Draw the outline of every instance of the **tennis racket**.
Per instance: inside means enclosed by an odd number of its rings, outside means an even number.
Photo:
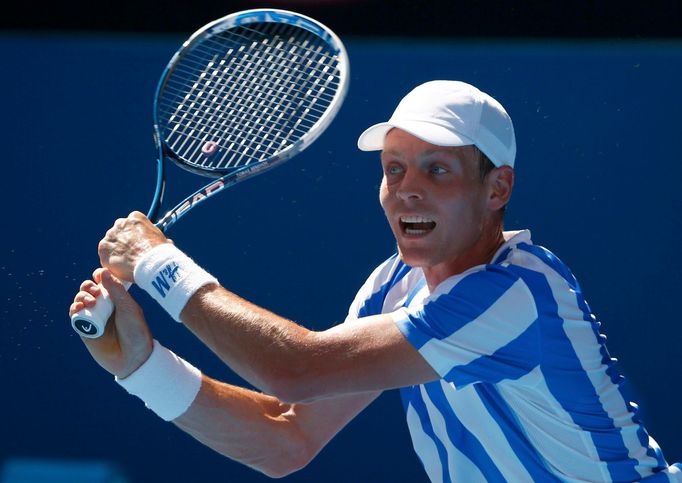
[[[172,57],[158,83],[154,103],[154,139],[158,152],[156,189],[147,216],[164,232],[196,206],[228,187],[278,166],[306,148],[327,128],[337,113],[346,95],[349,79],[348,57],[341,41],[330,29],[313,19],[291,12],[275,9],[257,9],[235,13],[209,23],[193,34]],[[170,161],[198,175],[213,178],[210,182],[187,197],[163,215],[159,216],[164,193],[166,165]],[[71,317],[72,328],[83,337],[96,338],[102,335],[114,307],[104,290],[93,309],[83,309]]]

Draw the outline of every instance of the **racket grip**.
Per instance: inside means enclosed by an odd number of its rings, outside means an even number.
[[[100,294],[96,299],[96,306],[84,308],[74,314],[71,318],[71,323],[72,327],[77,333],[83,337],[95,339],[103,335],[105,328],[114,308],[113,304],[106,289],[100,285]],[[131,286],[131,282],[123,282],[126,290]]]

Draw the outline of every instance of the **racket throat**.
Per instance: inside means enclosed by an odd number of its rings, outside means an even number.
[[[225,188],[226,184],[223,180],[218,180],[198,191],[186,199],[175,208],[167,213],[156,225],[158,227],[164,232],[192,208]]]

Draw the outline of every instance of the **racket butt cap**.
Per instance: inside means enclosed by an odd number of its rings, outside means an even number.
[[[97,338],[103,335],[107,323],[113,311],[113,305],[108,296],[103,297],[101,296],[97,298],[97,302],[93,308],[83,308],[71,317],[71,323],[72,327],[77,333],[83,337],[92,339]]]

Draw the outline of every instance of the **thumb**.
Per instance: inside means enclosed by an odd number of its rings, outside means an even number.
[[[101,274],[100,282],[104,291],[108,292],[108,296],[114,306],[115,310],[105,332],[105,338],[86,340],[86,345],[93,356],[106,370],[120,378],[126,377],[142,365],[148,358],[152,351],[153,345],[153,340],[141,309],[132,296],[128,294],[126,286],[108,270],[104,269]]]
[[[101,284],[108,293],[111,301],[117,309],[121,309],[127,306],[130,306],[133,299],[128,293],[127,289],[120,280],[116,277],[107,269],[103,269],[101,273]]]
[[[144,319],[142,309],[128,292],[127,288],[121,280],[114,276],[109,270],[105,269],[102,273],[101,282],[102,286],[108,292],[109,297],[115,308],[116,324],[117,329],[120,338],[132,341],[136,340],[142,335],[146,339],[150,339],[150,335]]]

